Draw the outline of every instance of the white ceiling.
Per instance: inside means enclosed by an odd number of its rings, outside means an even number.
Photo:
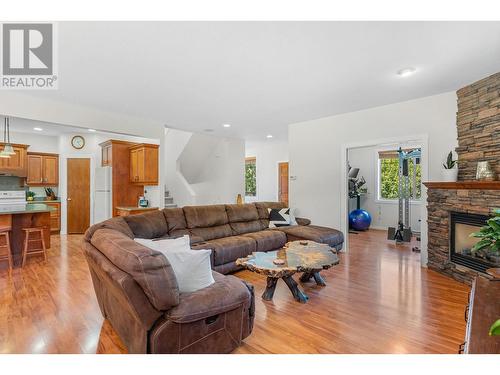
[[[276,139],[286,137],[287,124],[392,103],[454,90],[500,69],[500,22],[64,22],[59,24],[59,90],[26,92],[30,95],[40,96],[161,121],[171,127],[192,131],[214,128],[213,134],[244,138],[250,140],[265,139],[266,134],[274,134]],[[409,66],[417,68],[417,74],[407,78],[398,77],[395,72]],[[221,127],[225,122],[233,125],[229,130]]]

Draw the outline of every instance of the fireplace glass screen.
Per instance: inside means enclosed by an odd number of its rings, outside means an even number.
[[[500,267],[500,258],[492,254],[485,250],[481,250],[474,252],[471,251],[472,246],[479,241],[479,238],[470,237],[471,233],[479,231],[480,227],[485,225],[486,221],[489,217],[485,215],[471,214],[452,212],[451,217],[450,259],[455,263],[466,266],[472,269],[482,272],[489,268]]]

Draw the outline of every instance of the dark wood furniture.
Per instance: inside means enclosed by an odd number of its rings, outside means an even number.
[[[479,276],[474,280],[471,291],[468,305],[465,312],[465,317],[467,324],[465,342],[459,346],[459,353],[474,354],[500,354],[500,336],[489,336],[488,332],[490,327],[496,320],[500,318],[500,281],[496,280],[490,280],[484,277]]]
[[[158,185],[158,167],[159,169],[158,150],[159,146],[154,144],[143,144],[135,144],[129,148],[130,152],[130,182],[135,184],[150,185]]]
[[[323,286],[327,285],[320,274],[321,270],[327,269],[339,263],[339,260],[335,250],[328,245],[318,243],[311,241],[293,241],[288,243],[281,249],[276,251],[262,252],[255,252],[251,255],[245,258],[240,258],[236,260],[236,264],[254,272],[267,276],[267,285],[262,297],[266,301],[272,300],[278,279],[282,279],[286,284],[290,290],[295,300],[302,303],[306,303],[308,299],[307,295],[299,289],[297,284],[292,277],[293,274],[302,272],[300,279],[301,282],[308,282],[312,277],[318,285]],[[276,264],[276,261],[281,261],[283,264]]]
[[[59,182],[59,155],[50,153],[41,153],[27,152],[27,175],[26,184],[30,186],[58,186]]]
[[[44,242],[47,250],[51,247],[50,230],[50,222],[51,224],[50,214],[51,208],[44,205],[36,204],[27,204],[26,209],[14,212],[2,213],[0,215],[0,227],[11,227],[10,238],[10,243],[13,262],[14,265],[21,263],[25,237],[24,235],[23,228],[30,228],[34,227],[43,228]]]
[[[44,227],[31,227],[29,228],[23,228],[24,236],[24,242],[21,267],[24,267],[27,257],[32,255],[43,254],[45,262],[47,259],[47,254],[44,237]]]
[[[102,157],[101,166],[112,166],[112,200],[113,216],[118,216],[117,206],[137,206],[139,198],[144,194],[144,187],[130,181],[130,147],[135,145],[134,143],[118,140],[109,140],[100,144],[102,148]]]

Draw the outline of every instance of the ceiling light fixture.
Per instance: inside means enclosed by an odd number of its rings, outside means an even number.
[[[38,131],[43,131],[43,128],[38,127],[34,127],[33,130]]]
[[[228,123],[221,125],[225,128],[230,128],[231,126],[231,124],[226,124]]]
[[[409,68],[405,68],[398,71],[397,74],[401,77],[407,77],[412,75],[416,72],[416,68],[412,67],[407,67]]]
[[[4,119],[4,148],[0,153],[0,157],[3,158],[9,158],[13,155],[15,155],[15,152],[10,142],[10,118],[6,117]]]
[[[269,139],[273,138],[273,135],[269,134],[265,137]]]
[[[96,132],[96,130],[94,129],[88,129],[89,132]]]

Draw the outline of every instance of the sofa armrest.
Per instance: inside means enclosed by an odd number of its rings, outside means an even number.
[[[306,218],[295,217],[297,224],[302,226],[306,226],[311,224],[311,220]]]
[[[226,276],[213,272],[215,283],[210,286],[191,293],[184,293],[180,295],[180,303],[165,314],[167,319],[177,323],[187,323],[209,318],[216,316],[216,315],[230,311],[242,305],[246,305],[250,307],[252,300],[250,291],[246,284],[234,276]]]

